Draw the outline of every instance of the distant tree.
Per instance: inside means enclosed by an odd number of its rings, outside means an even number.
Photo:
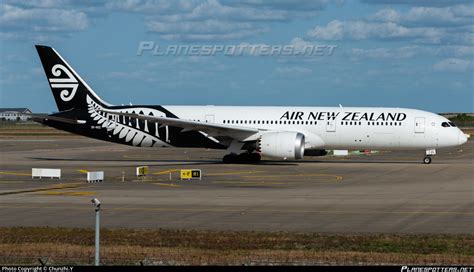
[[[474,121],[474,116],[470,116],[465,113],[460,113],[462,114],[457,114],[456,116],[449,118],[450,120],[455,121]]]

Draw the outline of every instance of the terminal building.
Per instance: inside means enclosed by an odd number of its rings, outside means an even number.
[[[24,114],[29,114],[33,112],[27,108],[0,108],[0,120],[5,121],[27,121],[30,117]]]

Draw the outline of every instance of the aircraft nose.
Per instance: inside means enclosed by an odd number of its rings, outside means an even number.
[[[468,138],[460,129],[458,137],[458,145],[461,145],[467,142]]]

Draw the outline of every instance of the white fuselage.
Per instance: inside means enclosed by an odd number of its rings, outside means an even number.
[[[178,116],[177,118],[202,122],[224,124],[239,127],[256,128],[271,131],[291,131],[303,133],[305,137],[305,149],[366,149],[389,150],[429,150],[460,145],[467,141],[466,135],[456,127],[450,126],[442,126],[443,123],[449,123],[448,119],[436,114],[420,110],[401,108],[340,107],[302,107],[232,106],[163,106]]]

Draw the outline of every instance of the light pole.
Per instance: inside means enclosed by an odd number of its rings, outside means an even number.
[[[96,219],[95,238],[95,266],[99,266],[99,262],[100,242],[100,208],[101,204],[99,200],[97,198],[93,198],[91,201],[95,208]]]

